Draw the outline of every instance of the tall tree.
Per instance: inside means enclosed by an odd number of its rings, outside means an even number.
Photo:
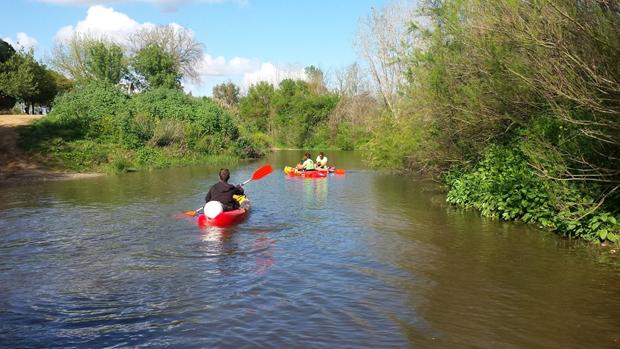
[[[96,37],[78,33],[66,41],[58,42],[53,50],[52,57],[50,61],[55,70],[72,79],[78,81],[93,81],[91,80],[103,81],[115,84],[119,82],[127,71],[127,64],[124,58],[124,53],[122,47],[104,38]]]
[[[74,80],[69,79],[63,75],[53,70],[48,70],[48,72],[54,81],[55,86],[56,84],[57,92],[60,94],[67,92],[73,89],[75,82]]]
[[[57,89],[55,81],[51,73],[47,70],[45,66],[38,63],[34,58],[32,51],[26,52],[20,51],[7,60],[4,64],[4,70],[0,75],[0,89],[4,91],[7,95],[11,96],[24,103],[30,112],[34,112],[34,104],[49,105],[57,93]]]
[[[150,89],[159,87],[170,88],[180,88],[180,82],[183,75],[173,56],[165,51],[157,45],[149,45],[138,52],[134,58],[133,62],[133,66],[137,73],[144,78]]]
[[[87,64],[89,53],[89,48],[98,41],[98,39],[88,35],[76,33],[66,41],[60,41],[56,43],[52,51],[52,56],[50,63],[55,70],[72,79],[78,81],[83,81],[91,79]]]
[[[362,19],[359,26],[355,44],[360,54],[367,64],[378,93],[392,114],[398,116],[397,109],[398,87],[405,82],[406,66],[402,59],[409,48],[414,47],[413,37],[409,35],[410,23],[414,17],[413,7],[407,3],[397,2],[380,9],[372,9],[371,15]]]
[[[124,61],[123,50],[121,46],[115,44],[100,42],[93,42],[88,47],[88,55],[86,59],[86,67],[88,72],[95,80],[109,82],[107,83],[117,84],[126,72],[127,69]]]
[[[15,49],[7,42],[1,39],[0,40],[0,63],[4,63],[16,53]]]
[[[315,65],[310,65],[304,69],[304,71],[308,80],[309,85],[312,92],[317,95],[323,94],[327,92],[327,90],[324,73],[320,68],[313,66]]]
[[[213,98],[228,107],[232,107],[237,105],[239,101],[240,88],[233,83],[229,81],[229,82],[216,85],[213,89]]]
[[[38,87],[37,92],[32,99],[32,103],[37,103],[35,104],[50,106],[58,93],[58,87],[56,83],[57,79],[55,75],[59,74],[47,69],[45,66],[40,65],[37,69],[37,73]]]
[[[365,94],[369,92],[369,85],[364,73],[358,63],[353,63],[345,68],[337,71],[335,76],[337,87],[337,91],[340,96],[344,96],[351,97],[362,94]]]
[[[4,70],[4,63],[10,59],[14,54],[15,56],[15,51],[13,47],[8,43],[0,39],[0,76]],[[4,92],[0,85],[0,110],[12,108],[15,105],[16,101],[15,97],[10,96]]]
[[[183,76],[195,81],[199,81],[198,63],[202,59],[203,53],[203,46],[194,37],[192,32],[176,24],[171,24],[164,26],[149,26],[131,35],[129,39],[129,46],[132,53],[137,54],[144,49],[150,46],[157,46],[168,55],[172,57],[174,65],[178,67]]]

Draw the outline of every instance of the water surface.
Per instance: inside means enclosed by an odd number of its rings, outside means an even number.
[[[332,152],[326,155],[339,166],[349,170],[347,174],[313,181],[286,177],[278,170],[299,160],[301,152],[280,151],[263,160],[231,166],[233,183],[249,178],[253,170],[270,161],[277,172],[245,187],[254,205],[248,220],[232,229],[199,229],[193,220],[176,218],[174,214],[199,207],[219,168],[201,167],[160,170],[72,181],[0,186],[0,347],[8,347],[243,347],[383,348],[394,347],[577,348],[616,348],[620,346],[620,270],[617,256],[519,224],[499,222],[447,206],[439,188],[431,182],[415,178],[369,171],[356,153]]]

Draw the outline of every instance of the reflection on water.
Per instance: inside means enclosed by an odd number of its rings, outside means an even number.
[[[368,171],[355,153],[333,152],[326,154],[335,165],[348,170],[346,175],[318,179],[288,178],[279,169],[298,162],[302,152],[276,152],[267,159],[232,167],[232,182],[241,183],[258,167],[268,161],[277,169],[271,176],[249,183],[245,188],[254,205],[248,219],[236,227],[199,229],[193,219],[176,219],[175,214],[200,206],[208,187],[216,181],[219,166],[161,170],[65,182],[38,183],[0,188],[0,347],[129,347],[133,346],[212,347],[526,347],[617,347],[620,309],[620,270],[617,256],[519,224],[502,223],[444,205],[445,197],[434,183],[410,177]]]

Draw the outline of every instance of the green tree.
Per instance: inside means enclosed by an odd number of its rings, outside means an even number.
[[[240,114],[242,119],[254,126],[260,131],[267,132],[270,125],[270,119],[272,111],[272,101],[274,94],[274,88],[272,84],[263,81],[251,86],[247,95],[240,100]]]
[[[116,44],[109,44],[102,42],[92,42],[88,48],[88,55],[86,61],[86,65],[89,74],[96,80],[117,84],[126,72],[127,68],[124,59],[122,47]]]
[[[34,108],[35,104],[44,105],[50,105],[57,93],[57,86],[53,74],[45,66],[40,64],[34,59],[32,51],[28,52],[18,52],[5,62],[4,66],[4,70],[0,76],[0,87],[7,95],[11,96],[24,103],[30,112],[34,112]]]
[[[323,94],[327,92],[327,88],[326,85],[323,71],[312,64],[304,69],[306,76],[307,76],[311,91],[315,94]]]
[[[0,39],[0,63],[4,63],[16,53],[15,49],[8,43],[5,41]]]
[[[57,42],[52,51],[52,56],[50,62],[54,69],[64,75],[76,81],[82,82],[91,80],[92,75],[88,70],[87,63],[89,59],[89,48],[97,43],[101,40],[86,34],[81,34],[77,33],[67,40]]]
[[[36,61],[33,56],[32,52],[18,52],[10,58],[4,63],[4,70],[0,76],[0,88],[8,95],[13,97],[29,106],[33,106],[34,103],[39,96],[40,90],[41,77],[44,73],[44,69]]]
[[[161,48],[155,45],[150,45],[138,51],[134,59],[133,66],[137,73],[147,84],[149,88],[156,88],[160,87],[169,88],[181,88],[180,82],[182,77],[181,71],[175,62],[175,58],[171,54],[167,53]]]
[[[48,70],[48,72],[51,76],[57,88],[57,92],[60,94],[68,92],[72,90],[75,84],[74,80],[69,79],[62,74],[59,73],[53,70]]]
[[[218,101],[224,104],[225,106],[230,107],[236,106],[239,102],[239,96],[240,90],[238,86],[233,83],[229,81],[229,82],[216,85],[213,89],[213,98]]]
[[[8,43],[0,39],[0,76],[4,70],[4,63],[8,60],[14,55],[15,55],[15,51],[13,47]],[[16,99],[6,94],[0,85],[0,110],[9,109],[15,105]]]

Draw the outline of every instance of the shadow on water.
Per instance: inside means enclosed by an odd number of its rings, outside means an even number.
[[[233,183],[243,182],[259,166],[271,162],[275,173],[259,181],[251,182],[245,188],[253,204],[248,220],[229,229],[199,229],[194,219],[177,219],[174,214],[200,206],[210,185],[216,181],[217,166],[161,170],[74,181],[3,187],[0,196],[0,344],[9,347],[197,346],[202,347],[494,347],[617,347],[620,307],[620,270],[617,257],[521,224],[505,223],[479,217],[477,213],[450,208],[436,184],[411,177],[374,172],[365,168],[358,154],[349,152],[326,152],[336,166],[349,170],[346,175],[314,180],[286,177],[280,169],[300,161],[301,151],[281,151],[259,161],[231,166]]]

